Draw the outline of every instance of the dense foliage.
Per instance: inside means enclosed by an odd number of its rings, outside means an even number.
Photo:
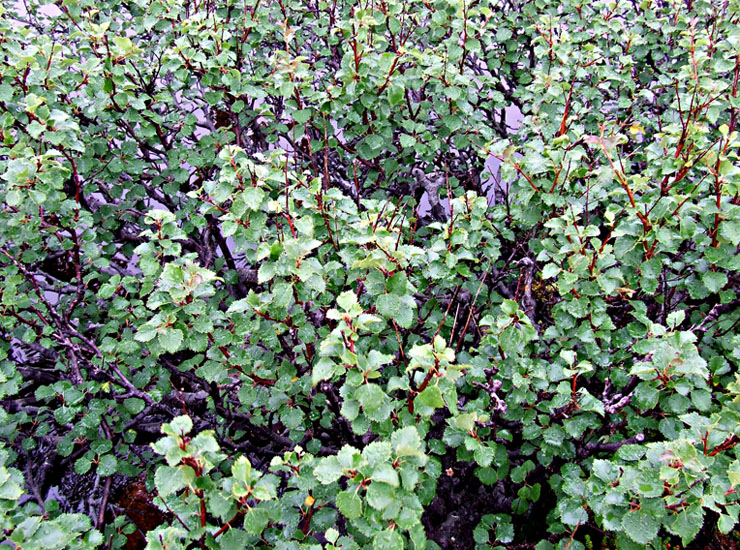
[[[740,5],[739,0],[365,0],[65,0],[42,6],[31,0],[0,4],[0,523],[8,540],[24,549],[123,548],[140,530],[149,550],[192,548],[357,549],[512,548],[654,548],[731,533],[738,519],[740,482],[740,167],[739,156]],[[135,485],[149,502],[155,525],[143,528],[120,495]]]

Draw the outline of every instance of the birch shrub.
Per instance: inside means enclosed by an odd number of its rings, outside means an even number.
[[[740,115],[740,3],[695,0],[626,2],[443,0],[307,1],[69,0],[43,5],[33,0],[0,5],[0,417],[0,522],[6,539],[22,549],[123,548],[138,533],[147,550],[193,548],[360,549],[663,548],[665,544],[706,544],[736,528],[740,479],[740,307],[740,173],[737,126]],[[158,526],[144,530],[121,502],[119,493],[134,482],[144,484]]]

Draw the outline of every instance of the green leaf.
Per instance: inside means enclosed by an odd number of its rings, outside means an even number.
[[[377,384],[364,384],[357,389],[354,395],[355,399],[360,402],[363,410],[370,412],[374,411],[380,408],[387,398],[386,394],[383,391]]]
[[[403,536],[398,533],[396,530],[387,529],[376,534],[373,539],[373,550],[404,550],[404,546],[405,544]]]
[[[366,493],[367,502],[371,507],[377,510],[383,510],[395,502],[397,498],[396,493],[396,489],[392,486],[385,483],[377,482],[371,482],[367,489],[367,495]]]
[[[543,268],[542,273],[542,279],[549,279],[555,277],[561,271],[560,267],[553,263],[549,263]]]
[[[628,511],[622,519],[621,525],[625,533],[634,541],[640,544],[647,544],[653,541],[657,536],[660,526],[660,522],[654,518],[651,514],[642,510]]]
[[[374,467],[381,463],[385,462],[391,458],[392,452],[390,441],[384,440],[379,441],[375,441],[366,446],[362,451],[362,455],[368,462],[369,466]]]
[[[671,313],[667,316],[666,321],[667,325],[672,328],[676,328],[684,321],[685,315],[685,310],[679,310]]]
[[[319,463],[314,470],[315,477],[324,485],[332,483],[338,480],[343,474],[343,469],[336,456],[331,456],[320,459]]]
[[[240,456],[234,463],[231,469],[232,475],[234,479],[241,482],[245,484],[250,484],[250,476],[252,469],[251,464],[248,459],[244,456]]]
[[[409,284],[407,274],[402,271],[395,274],[387,280],[386,287],[388,292],[401,296],[405,295],[407,293]]]
[[[336,529],[332,528],[329,528],[325,533],[325,537],[329,542],[333,544],[336,543],[336,542],[339,537],[339,533]]]
[[[582,410],[594,412],[602,416],[605,415],[604,403],[592,395],[584,388],[580,388],[578,392],[579,398],[579,405]]]
[[[336,302],[344,311],[349,312],[352,307],[358,303],[357,299],[357,295],[352,291],[345,291],[338,296]]]
[[[720,224],[720,233],[723,238],[730,242],[733,246],[737,246],[740,242],[740,222],[735,222],[729,220]]]
[[[258,270],[258,283],[263,284],[271,280],[275,276],[277,268],[275,263],[269,262],[263,262],[260,266]]]
[[[506,314],[511,315],[515,314],[519,308],[516,301],[508,299],[506,299],[502,302],[501,307],[502,311]]]
[[[701,505],[695,504],[686,508],[674,515],[673,519],[669,519],[664,523],[670,532],[680,537],[684,546],[696,538],[703,525],[704,515]]]
[[[389,318],[394,318],[400,313],[401,303],[397,295],[393,294],[384,294],[379,296],[376,303],[377,311],[381,314]]]
[[[255,535],[260,535],[270,521],[270,515],[266,509],[259,507],[253,507],[248,510],[244,517],[244,528],[246,532]]]
[[[226,312],[227,313],[241,313],[247,311],[251,309],[248,298],[242,298],[244,299],[237,300],[231,303]]]
[[[174,353],[180,350],[184,337],[183,333],[180,329],[172,328],[168,328],[158,334],[158,340],[163,349],[170,353]]]
[[[722,534],[726,534],[730,533],[733,529],[737,522],[731,516],[724,514],[720,514],[718,522],[718,528]]]
[[[112,475],[116,473],[117,471],[118,462],[115,456],[111,454],[107,454],[102,456],[99,463],[96,471],[99,476],[103,477],[107,477]]]
[[[400,457],[407,456],[417,456],[421,455],[421,441],[416,427],[412,426],[408,426],[398,430],[392,434],[391,440],[396,456]]]
[[[309,109],[301,109],[303,110],[294,111],[292,114],[293,119],[299,124],[303,124],[310,120],[312,111]]]
[[[402,85],[394,84],[388,87],[388,93],[389,103],[393,106],[397,105],[403,100],[405,91]]]
[[[389,463],[383,463],[374,469],[371,477],[374,482],[381,482],[386,483],[394,487],[399,487],[399,477],[397,472]]]
[[[610,484],[616,482],[620,475],[620,470],[618,465],[606,460],[597,459],[593,461],[592,468],[593,474],[603,481]]]
[[[92,464],[91,459],[87,456],[82,456],[75,461],[74,469],[76,473],[81,475],[87,473],[91,468]]]
[[[727,473],[730,483],[734,487],[740,487],[740,459],[737,459],[730,463]]]
[[[180,416],[176,417],[169,423],[163,424],[161,431],[165,434],[175,436],[180,436],[191,432],[193,425],[191,418],[185,414]]]
[[[0,484],[0,499],[5,500],[18,500],[22,496],[24,492],[22,487],[17,483],[10,478]]]
[[[378,134],[369,134],[365,139],[365,144],[372,150],[380,150],[383,146],[385,142],[384,138]]]
[[[0,87],[0,101],[7,102],[11,100],[13,96],[13,87],[7,84],[2,84]]]
[[[311,374],[312,385],[315,386],[322,381],[331,379],[337,369],[337,367],[333,360],[325,357],[320,359],[313,367]]]
[[[407,148],[411,148],[415,146],[417,142],[416,138],[410,135],[406,134],[401,134],[399,138],[400,143],[402,147]]]
[[[559,507],[561,510],[560,516],[563,523],[571,527],[575,527],[579,525],[584,525],[588,520],[588,513],[580,502],[572,500],[565,500]]]
[[[488,467],[492,462],[495,455],[495,449],[491,448],[488,444],[481,444],[474,452],[474,458],[477,464],[483,467]]]
[[[645,447],[635,444],[627,444],[620,447],[616,454],[616,457],[621,460],[628,461],[637,461],[645,455]]]
[[[728,282],[727,275],[721,272],[717,272],[707,271],[702,276],[702,281],[708,290],[712,293],[716,293],[720,291]]]
[[[145,403],[143,399],[135,398],[128,398],[124,400],[124,406],[128,412],[135,415],[141,412],[145,408]]]
[[[444,407],[445,405],[441,392],[438,386],[434,385],[426,388],[416,397],[416,401],[422,405],[429,407],[436,408]]]
[[[363,510],[362,500],[355,491],[348,490],[346,491],[342,491],[337,494],[336,503],[339,512],[347,518],[352,519],[358,518],[362,516]]]
[[[226,531],[218,540],[219,546],[221,550],[243,550],[249,547],[250,535],[241,529],[235,529],[233,528]]]
[[[400,296],[396,294],[383,294],[378,297],[376,304],[377,310],[381,315],[393,320],[400,326],[404,328],[410,328],[413,322],[416,304],[411,296]]]
[[[186,470],[178,467],[173,467],[162,465],[157,468],[154,478],[155,486],[159,495],[165,497],[189,486],[189,480],[186,474]]]

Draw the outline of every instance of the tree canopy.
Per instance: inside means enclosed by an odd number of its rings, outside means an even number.
[[[740,509],[740,254],[740,95],[740,2],[736,0],[276,0],[62,0],[48,4],[22,0],[0,4],[0,523],[6,540],[25,550],[79,548],[353,550],[664,548],[664,544],[707,544],[734,531]]]

